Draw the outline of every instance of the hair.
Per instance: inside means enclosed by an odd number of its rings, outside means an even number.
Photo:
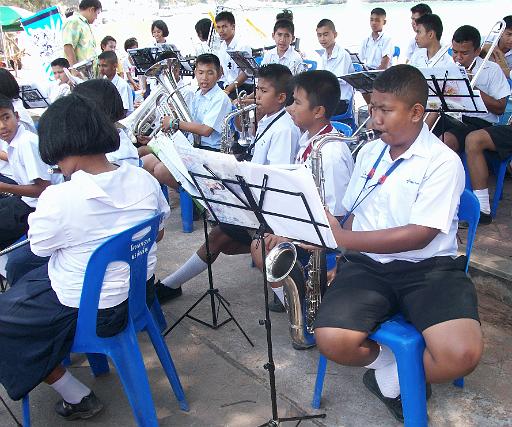
[[[20,98],[19,97],[20,88],[15,78],[8,70],[4,68],[0,68],[0,94],[5,96],[10,99]]]
[[[277,20],[275,24],[273,29],[273,33],[274,33],[279,29],[284,29],[289,31],[292,35],[293,37],[294,33],[294,26],[293,22],[287,19],[279,19],[281,20]]]
[[[203,18],[196,22],[195,26],[195,30],[197,34],[201,37],[201,39],[207,40],[209,36],[211,28],[212,22],[209,18]]]
[[[162,20],[156,20],[152,23],[151,28],[151,32],[156,28],[160,29],[162,32],[163,33],[163,37],[167,37],[169,36],[169,32],[167,24]]]
[[[293,21],[293,13],[291,10],[287,9],[283,9],[282,11],[276,14],[276,20],[285,19],[290,20],[288,21]]]
[[[317,29],[321,27],[326,27],[330,30],[334,32],[336,31],[335,26],[333,21],[329,19],[323,19],[319,21],[316,27]]]
[[[116,43],[117,43],[116,39],[109,35],[107,35],[101,40],[100,45],[101,50],[103,51],[107,44],[112,41]]]
[[[67,18],[73,15],[76,10],[76,7],[72,6],[74,7],[70,7],[66,9],[64,13],[66,18]]]
[[[443,25],[441,20],[439,16],[435,14],[425,14],[416,19],[416,25],[423,25],[427,32],[430,31],[434,31],[436,35],[436,39],[440,42],[443,31]]]
[[[125,113],[122,99],[117,89],[113,83],[107,79],[91,79],[81,83],[74,89],[73,93],[75,93],[94,102],[109,118],[112,123],[117,122],[125,117]]]
[[[227,21],[229,24],[234,25],[235,25],[235,18],[232,12],[227,11],[223,11],[218,14],[217,14],[215,18],[215,22],[223,21]]]
[[[120,144],[120,137],[114,125],[98,106],[92,101],[80,95],[75,92],[69,95],[58,99],[50,105],[40,118],[38,127],[39,141],[39,150],[42,160],[47,164],[53,165],[69,156],[78,156],[102,154],[112,152],[118,149]]]
[[[284,93],[286,94],[287,101],[286,104],[288,105],[292,98],[292,87],[291,83],[293,79],[293,76],[290,70],[287,66],[280,64],[274,63],[265,65],[259,68],[259,78],[263,78],[269,81],[277,94]]]
[[[92,7],[93,8],[96,10],[100,10],[102,9],[102,5],[100,1],[98,0],[81,0],[81,2],[79,4],[79,10],[84,10]]]
[[[372,9],[370,15],[374,15],[387,17],[386,16],[386,11],[382,8],[379,7]]]
[[[0,109],[8,109],[14,112],[14,107],[11,99],[10,99],[6,96],[0,94]]]
[[[294,87],[303,89],[306,92],[309,104],[311,109],[315,107],[322,106],[325,108],[325,117],[329,118],[333,115],[340,100],[340,87],[337,77],[329,71],[325,70],[313,70],[315,71],[304,72],[299,74],[294,77],[293,82]]]
[[[458,43],[471,42],[475,50],[480,48],[481,38],[479,31],[475,27],[468,25],[463,25],[457,29],[453,35],[452,41]]]
[[[117,64],[118,62],[118,58],[115,52],[113,51],[104,51],[99,55],[98,56],[98,60],[104,60],[111,64]]]
[[[429,5],[422,3],[420,3],[410,8],[411,13],[417,13],[421,15],[419,16],[422,16],[426,14],[432,14],[432,10]]]
[[[424,107],[426,106],[428,95],[428,85],[426,80],[422,73],[417,68],[410,65],[400,64],[390,68],[379,74],[378,78],[374,82],[373,89],[379,92],[386,93],[390,93],[399,98],[411,106],[418,103]]]
[[[133,48],[136,46],[138,46],[138,42],[136,38],[135,37],[131,37],[131,38],[126,39],[124,43],[124,50],[126,51],[131,48]]]
[[[197,68],[198,63],[199,64],[213,64],[216,68],[219,73],[221,68],[219,57],[214,54],[210,53],[206,53],[198,56],[197,57],[195,63]]]
[[[503,18],[503,22],[504,21],[506,25],[506,29],[512,29],[512,15],[508,15]]]
[[[65,58],[56,58],[56,59],[52,61],[50,65],[51,67],[58,66],[62,67],[63,68],[69,68],[70,66],[69,61]]]

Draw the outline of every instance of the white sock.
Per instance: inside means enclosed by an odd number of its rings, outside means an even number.
[[[372,363],[366,366],[366,368],[375,369],[375,377],[380,390],[385,397],[391,398],[395,398],[400,394],[400,390],[397,367],[395,358],[391,350],[386,346],[382,345],[378,356]]]
[[[281,287],[273,288],[272,289],[275,294],[279,299],[282,304],[284,305],[284,293],[283,286],[279,286]]]
[[[82,399],[90,394],[91,390],[77,379],[73,376],[72,376],[70,372],[66,370],[65,374],[58,380],[51,385],[52,388],[60,394],[65,401],[71,404],[75,404],[80,403]]]
[[[201,259],[195,252],[179,269],[162,280],[160,281],[166,286],[175,289],[179,288],[182,284],[188,281],[207,269],[208,264]]]
[[[484,189],[478,190],[473,190],[473,192],[479,201],[480,203],[480,211],[487,214],[490,214],[490,203],[488,187]]]

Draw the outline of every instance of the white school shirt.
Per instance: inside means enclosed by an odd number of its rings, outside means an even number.
[[[0,159],[0,174],[4,175],[4,176],[9,178],[14,179],[14,175],[13,174],[12,169],[8,161],[5,161]],[[5,141],[0,139],[0,151],[3,151],[7,153],[7,151],[9,144]]]
[[[39,152],[39,143],[37,135],[27,130],[20,124],[15,136],[7,148],[7,152],[9,163],[11,167],[13,175],[13,179],[20,185],[29,185],[34,184],[34,181],[39,178],[45,181],[52,181],[52,175],[48,171],[50,167],[42,161]],[[29,207],[35,208],[37,204],[38,198],[23,196],[22,199]]]
[[[259,135],[263,134],[254,145],[253,156],[251,162],[264,165],[273,164],[293,164],[299,148],[299,140],[301,136],[299,128],[295,125],[289,113],[284,108],[279,111],[269,116],[265,115],[258,123],[255,139],[257,139]],[[277,120],[263,133],[273,120],[284,111],[284,114]]]
[[[128,76],[130,76],[134,79],[136,78],[135,71],[136,71],[136,67],[130,61],[130,57],[129,55],[123,59],[122,65],[124,77],[125,80],[128,80]]]
[[[190,109],[193,121],[213,128],[212,134],[208,137],[201,136],[201,145],[217,149],[220,149],[220,145],[221,135],[224,119],[232,110],[232,105],[229,98],[216,83],[209,91],[204,94],[199,90],[195,92]]]
[[[353,171],[354,165],[353,159],[347,144],[340,142],[328,142],[321,150],[324,179],[325,199],[324,203],[328,208],[331,214],[335,216],[341,216],[345,214],[346,210],[343,205],[342,201]],[[302,163],[302,155],[310,143],[311,139],[307,130],[301,137],[299,141],[300,148],[296,159],[296,163]],[[309,155],[304,163],[311,169],[311,155]],[[329,134],[340,135],[338,131],[333,128]]]
[[[54,81],[49,83],[48,90],[48,101],[50,104],[54,102],[58,99],[65,96],[70,95],[71,91],[69,84],[65,83],[59,84],[59,81]]]
[[[20,123],[25,127],[25,129],[35,134],[37,133],[33,120],[28,111],[24,108],[22,100],[18,98],[12,100],[12,102],[14,109],[18,114]]]
[[[423,48],[416,50],[412,57],[410,59],[409,65],[419,68],[443,68],[455,65],[452,56],[441,46],[440,50],[431,58],[429,60],[427,49]]]
[[[509,49],[504,55],[507,65],[511,70],[509,75],[508,78],[512,80],[512,49]]]
[[[224,83],[224,87],[234,82],[241,70],[231,58],[227,52],[230,51],[241,51],[248,52],[252,57],[252,50],[250,46],[238,38],[236,33],[229,45],[223,40],[220,45],[218,54],[223,70],[223,75],[220,80]],[[243,84],[253,84],[254,78],[249,76]]]
[[[284,65],[289,68],[293,75],[306,71],[306,67],[300,54],[290,45],[286,52],[280,57],[279,56],[277,51],[277,47],[274,48],[265,52],[262,60],[261,65],[274,64],[272,63]]]
[[[376,40],[374,40],[371,34],[362,42],[359,56],[364,63],[369,67],[375,69],[379,67],[383,58],[387,55],[390,59],[388,69],[392,64],[392,59],[394,51],[394,46],[390,37],[382,32],[380,32]]]
[[[354,70],[349,53],[337,44],[336,43],[329,58],[325,49],[320,50],[321,64],[319,68],[332,72],[337,77],[338,77],[355,72]],[[350,100],[354,93],[353,87],[345,81],[339,78],[340,89],[341,93],[340,98],[342,100]]]
[[[410,41],[408,45],[406,55],[406,59],[408,59],[410,61],[414,53],[418,50],[424,49],[427,50],[424,48],[420,48],[417,44],[415,37],[415,35]]]
[[[110,153],[106,153],[106,156],[109,162],[119,165],[125,162],[134,166],[139,166],[139,157],[137,149],[128,135],[125,129],[117,129],[120,137],[120,144],[119,149],[115,151]]]
[[[133,97],[132,90],[128,83],[123,79],[116,73],[111,81],[116,87],[121,97],[123,104],[123,109],[127,110],[127,114],[131,113],[134,109],[133,104]]]
[[[382,263],[398,260],[417,262],[436,256],[448,256],[455,257],[457,253],[457,243],[456,236],[458,225],[458,210],[460,198],[465,186],[465,176],[460,157],[430,132],[428,125],[424,124],[415,141],[408,150],[399,157],[404,159],[388,177],[382,185],[377,186],[367,198],[354,210],[353,231],[374,231],[413,224],[441,230],[432,241],[423,249],[387,254],[365,253],[371,258]],[[359,199],[360,200],[369,192],[371,187],[389,169],[393,162],[389,154],[389,146],[379,139],[365,145],[358,154],[353,174],[342,202],[347,210],[351,209],[364,186],[367,175],[384,148],[386,149],[373,177],[367,184]]]
[[[501,68],[494,62],[488,60],[483,69],[479,75],[474,88],[481,90],[493,98],[498,100],[506,97],[510,95],[510,86]],[[495,124],[499,122],[499,116],[489,112],[487,113],[465,113],[464,116],[478,117],[479,118]],[[476,62],[473,68],[474,72],[477,72],[483,61],[483,58],[477,57]]]
[[[70,180],[57,186],[50,186],[41,195],[35,212],[28,216],[29,230],[28,235],[32,252],[39,256],[51,256],[48,265],[48,274],[53,288],[61,304],[71,307],[79,306],[85,270],[90,257],[96,248],[109,238],[157,214],[163,214],[164,221],[169,215],[169,207],[161,191],[159,183],[145,169],[124,163],[114,171],[93,175],[80,171],[73,173]],[[125,263],[115,262],[108,266],[100,296],[99,309],[114,307],[127,299],[129,288],[129,268]],[[149,250],[147,279],[153,275],[156,264],[156,244]],[[160,228],[164,228],[162,220]]]

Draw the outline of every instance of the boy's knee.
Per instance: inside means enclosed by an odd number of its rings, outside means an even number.
[[[341,364],[350,364],[362,341],[361,333],[359,332],[336,328],[326,328],[324,327],[315,329],[315,339],[318,350],[328,359]]]
[[[476,132],[472,132],[467,135],[465,139],[465,152],[467,153],[471,153],[483,151],[483,148],[481,148],[480,138],[479,133],[477,130]]]

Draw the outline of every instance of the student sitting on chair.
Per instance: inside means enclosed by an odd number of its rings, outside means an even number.
[[[384,70],[390,67],[392,64],[391,60],[394,52],[394,46],[390,37],[383,32],[384,25],[386,24],[386,13],[384,9],[380,8],[375,8],[371,11],[370,20],[370,25],[372,32],[368,37],[364,39],[361,45],[359,55],[365,65],[372,69],[380,69]]]
[[[396,360],[390,349],[368,339],[368,335],[396,313],[401,312],[423,335],[426,345],[423,361],[427,383],[442,383],[467,375],[474,370],[480,359],[483,347],[475,287],[465,273],[465,259],[457,258],[457,216],[460,197],[464,189],[464,170],[459,157],[430,132],[423,119],[428,93],[427,83],[420,71],[408,65],[397,65],[382,73],[375,81],[370,105],[374,129],[382,132],[381,138],[364,146],[358,154],[355,167],[343,201],[344,208],[348,210],[343,227],[335,217],[327,213],[337,244],[347,250],[345,263],[340,266],[336,278],[326,292],[315,320],[315,335],[318,349],[326,358],[342,365],[364,366],[369,369],[363,376],[364,385],[383,402],[396,419],[403,422],[403,417]]]
[[[453,57],[454,61],[465,67],[468,72],[473,75],[479,72],[480,67],[484,67],[480,72],[474,88],[480,91],[480,95],[489,113],[466,113],[462,115],[462,122],[449,116],[443,117],[434,129],[434,133],[439,136],[444,129],[441,140],[456,152],[464,151],[465,138],[471,131],[488,127],[498,123],[499,117],[505,110],[507,98],[510,94],[510,87],[502,71],[496,63],[489,61],[483,65],[483,59],[479,57],[480,51],[480,34],[476,28],[468,25],[464,25],[456,30],[452,38]],[[476,57],[475,63],[471,71],[469,68]],[[474,78],[470,75],[470,79]]]
[[[317,25],[316,31],[318,40],[323,49],[321,56],[321,63],[319,68],[327,70],[331,72],[337,77],[339,77],[354,72],[354,70],[349,53],[336,43],[337,33],[333,22],[328,19],[322,19]],[[340,91],[340,100],[336,109],[333,115],[335,116],[346,113],[348,108],[351,108],[350,102],[354,94],[354,90],[352,86],[343,80],[339,79]]]
[[[416,19],[416,42],[420,49],[416,50],[410,60],[409,64],[419,68],[432,68],[434,67],[441,68],[454,65],[453,60],[446,49],[442,49],[440,42],[443,30],[442,22],[438,15],[432,14],[426,14]]]
[[[258,112],[262,117],[258,124],[255,138],[249,149],[255,149],[252,153],[252,162],[260,164],[293,164],[298,148],[298,143],[300,136],[300,131],[294,124],[290,115],[286,110],[287,100],[290,96],[290,83],[292,76],[290,70],[282,64],[270,64],[260,68],[260,72],[256,92],[256,100]],[[252,235],[246,228],[225,224],[220,224],[212,229],[209,235],[209,245],[212,262],[216,260],[220,253],[231,254],[248,253],[252,239]],[[164,302],[176,296],[181,295],[181,285],[207,269],[207,260],[206,245],[204,244],[177,271],[169,275],[156,285],[157,293],[160,302]]]
[[[157,181],[141,168],[123,164],[119,168],[108,161],[105,154],[119,148],[119,135],[107,116],[93,103],[80,95],[72,94],[53,103],[43,115],[39,125],[41,158],[49,164],[56,164],[70,180],[59,185],[49,187],[41,196],[35,212],[30,215],[28,236],[32,252],[40,256],[50,256],[49,263],[31,271],[0,297],[0,381],[12,399],[19,400],[44,380],[63,398],[55,406],[56,413],[67,419],[88,418],[102,410],[103,405],[89,388],[75,378],[60,363],[69,353],[73,343],[85,271],[91,254],[108,238],[158,214],[163,214],[159,237],[163,235],[163,221],[169,216],[169,208]],[[100,337],[114,336],[125,327],[128,317],[129,267],[121,263],[112,263],[107,268],[100,296],[96,330]],[[150,250],[148,260],[148,291],[152,290],[153,274],[156,263],[156,244]]]
[[[37,133],[33,120],[28,111],[24,108],[23,101],[19,98],[20,94],[20,88],[14,76],[5,68],[0,68],[0,94],[10,99],[14,107],[14,111],[18,114],[20,123],[24,126],[25,129],[33,133]]]
[[[503,18],[506,26],[504,31],[496,47],[492,53],[490,59],[499,65],[507,79],[512,79],[512,15],[508,15]],[[490,45],[484,44],[481,55],[485,55]]]
[[[133,103],[133,96],[131,88],[125,80],[117,74],[118,59],[116,53],[112,51],[103,51],[98,57],[100,74],[112,82],[117,89],[122,100],[123,106],[125,111],[125,115],[129,115],[134,110]]]
[[[414,53],[418,50],[423,48],[418,46],[416,39],[416,30],[417,32],[416,24],[416,20],[425,14],[432,13],[431,7],[423,3],[421,3],[414,6],[410,9],[411,13],[411,25],[415,35],[411,40],[409,44],[405,55],[406,63],[409,63]]]
[[[54,76],[55,81],[50,84],[48,91],[48,97],[49,103],[53,103],[59,98],[67,95],[71,93],[71,88],[69,83],[69,79],[64,70],[70,67],[69,61],[65,58],[57,58],[52,61],[50,65]]]
[[[289,110],[295,124],[305,131],[299,142],[300,148],[294,163],[304,163],[311,168],[311,159],[310,155],[314,147],[313,145],[316,137],[327,134],[340,135],[330,123],[330,119],[336,107],[340,94],[338,80],[334,74],[325,70],[317,70],[297,75],[294,80],[294,101]],[[346,211],[342,204],[342,200],[353,170],[353,159],[347,144],[339,142],[331,142],[322,147],[322,163],[324,180],[325,198],[324,203],[332,214],[340,218]],[[266,235],[265,240],[267,253],[279,242],[289,240],[275,235]],[[251,247],[251,254],[256,265],[261,269],[263,265],[260,252],[255,241]],[[284,305],[284,294],[282,282],[273,282],[272,288],[279,301]]]

